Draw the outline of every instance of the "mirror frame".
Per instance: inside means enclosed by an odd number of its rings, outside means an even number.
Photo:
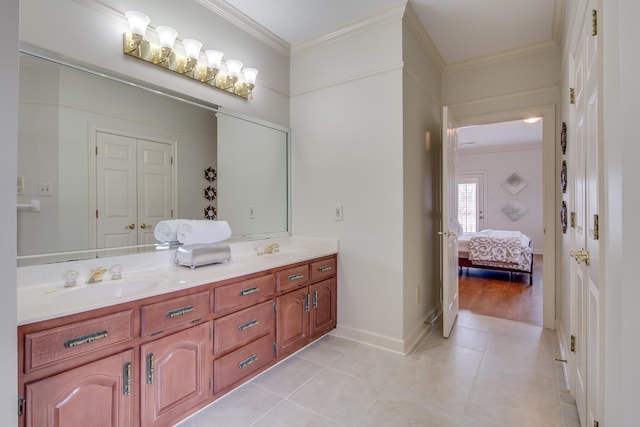
[[[61,59],[48,53],[41,53],[35,48],[30,49],[21,46],[17,52],[21,55],[26,55],[85,73],[146,91],[213,112],[223,114],[282,131],[286,137],[286,164],[287,168],[286,187],[286,216],[287,231],[282,232],[262,233],[249,235],[233,236],[225,241],[230,243],[282,237],[288,237],[292,235],[291,171],[291,129],[265,120],[229,110],[224,107],[206,103],[200,100],[193,99],[184,95],[170,92],[165,89],[158,88],[150,84],[127,80],[123,78],[76,63]],[[105,248],[89,248],[85,250],[80,250],[35,254],[17,256],[17,267],[27,266],[101,257],[118,256],[136,253],[170,250],[179,247],[180,243],[156,243],[139,245]]]

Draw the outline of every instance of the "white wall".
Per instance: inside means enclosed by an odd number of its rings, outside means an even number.
[[[535,253],[542,253],[544,228],[543,223],[543,152],[541,142],[533,145],[527,145],[527,149],[510,146],[492,150],[489,148],[480,153],[463,149],[458,151],[459,157],[458,172],[486,172],[485,195],[486,209],[484,213],[484,228],[503,230],[518,230],[530,236],[533,241]],[[514,196],[507,192],[500,184],[513,173],[517,173],[529,184]],[[513,200],[517,200],[529,210],[515,222],[502,212],[502,208]]]
[[[340,239],[338,280],[338,334],[403,352],[403,205],[402,66],[401,59],[402,24],[401,11],[395,19],[294,54],[292,58],[292,85],[291,116],[293,147],[292,152],[293,229],[295,234]],[[344,221],[333,221],[334,204],[343,204]],[[338,68],[327,64],[342,64]]]
[[[2,131],[2,143],[0,143],[0,156],[2,163],[0,170],[0,222],[8,228],[0,242],[0,270],[2,274],[2,296],[0,304],[0,340],[2,347],[0,354],[0,410],[3,424],[13,426],[17,425],[17,336],[17,318],[16,303],[17,299],[16,276],[16,234],[12,232],[16,219],[16,173],[18,117],[18,57],[17,53],[18,41],[18,0],[8,0],[0,3],[0,55],[3,59],[0,71],[0,125]]]
[[[83,63],[88,66],[136,80],[239,112],[289,127],[289,58],[284,54],[260,41],[217,15],[195,1],[177,2],[170,0],[140,0],[121,6],[128,9],[122,10],[102,6],[100,2],[79,2],[72,0],[20,0],[20,43],[50,51]],[[122,51],[122,34],[129,29],[123,13],[131,7],[146,14],[151,18],[150,26],[167,25],[174,27],[179,33],[179,39],[195,38],[203,42],[203,49],[215,49],[225,52],[225,58],[236,58],[260,71],[253,99],[247,100],[210,87],[124,55]]]

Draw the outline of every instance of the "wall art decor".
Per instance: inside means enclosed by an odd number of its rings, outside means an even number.
[[[214,207],[210,205],[204,209],[204,217],[205,219],[214,220],[217,218],[217,209]]]
[[[518,200],[514,199],[502,208],[502,212],[513,221],[516,221],[522,217],[529,210],[525,206],[521,204]]]
[[[209,181],[210,182],[214,182],[217,178],[217,173],[215,169],[216,168],[210,167],[206,169],[205,168],[204,175],[205,179]]]
[[[561,171],[560,176],[562,193],[566,193],[567,187],[567,164],[565,160],[563,160],[562,163]]]
[[[217,197],[217,193],[216,189],[211,186],[208,186],[208,187],[204,189],[204,198],[210,201],[212,201],[216,199]]]
[[[567,143],[567,127],[566,122],[563,122],[562,125],[561,136],[560,141],[561,145],[562,155],[565,155],[566,151]]]
[[[567,206],[565,201],[562,201],[562,203],[560,213],[560,219],[562,230],[562,231],[565,235],[567,231]]]
[[[507,192],[514,196],[527,186],[529,184],[525,180],[516,173],[513,173],[503,181],[501,185]]]

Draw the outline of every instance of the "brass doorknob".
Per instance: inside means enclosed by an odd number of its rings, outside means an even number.
[[[141,229],[144,229],[148,226],[144,223],[142,223],[140,226]]]
[[[442,235],[447,237],[451,237],[456,235],[456,233],[454,232],[448,231],[444,232],[440,231],[439,233],[438,231],[438,235]]]
[[[135,229],[135,224],[131,223],[133,224],[129,224],[127,227],[130,229]]]
[[[582,248],[580,251],[570,251],[570,256],[574,258],[579,265],[583,261],[586,265],[590,265],[590,260],[589,253]]]

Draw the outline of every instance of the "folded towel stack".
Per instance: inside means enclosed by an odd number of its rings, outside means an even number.
[[[181,243],[189,245],[215,243],[223,241],[229,238],[232,233],[229,224],[225,221],[199,220],[192,220],[184,223],[179,226],[177,232],[177,238]]]
[[[174,242],[178,241],[177,232],[178,228],[183,224],[191,221],[187,219],[176,219],[174,220],[165,220],[158,223],[154,229],[154,236],[156,240],[162,243],[167,243]]]

